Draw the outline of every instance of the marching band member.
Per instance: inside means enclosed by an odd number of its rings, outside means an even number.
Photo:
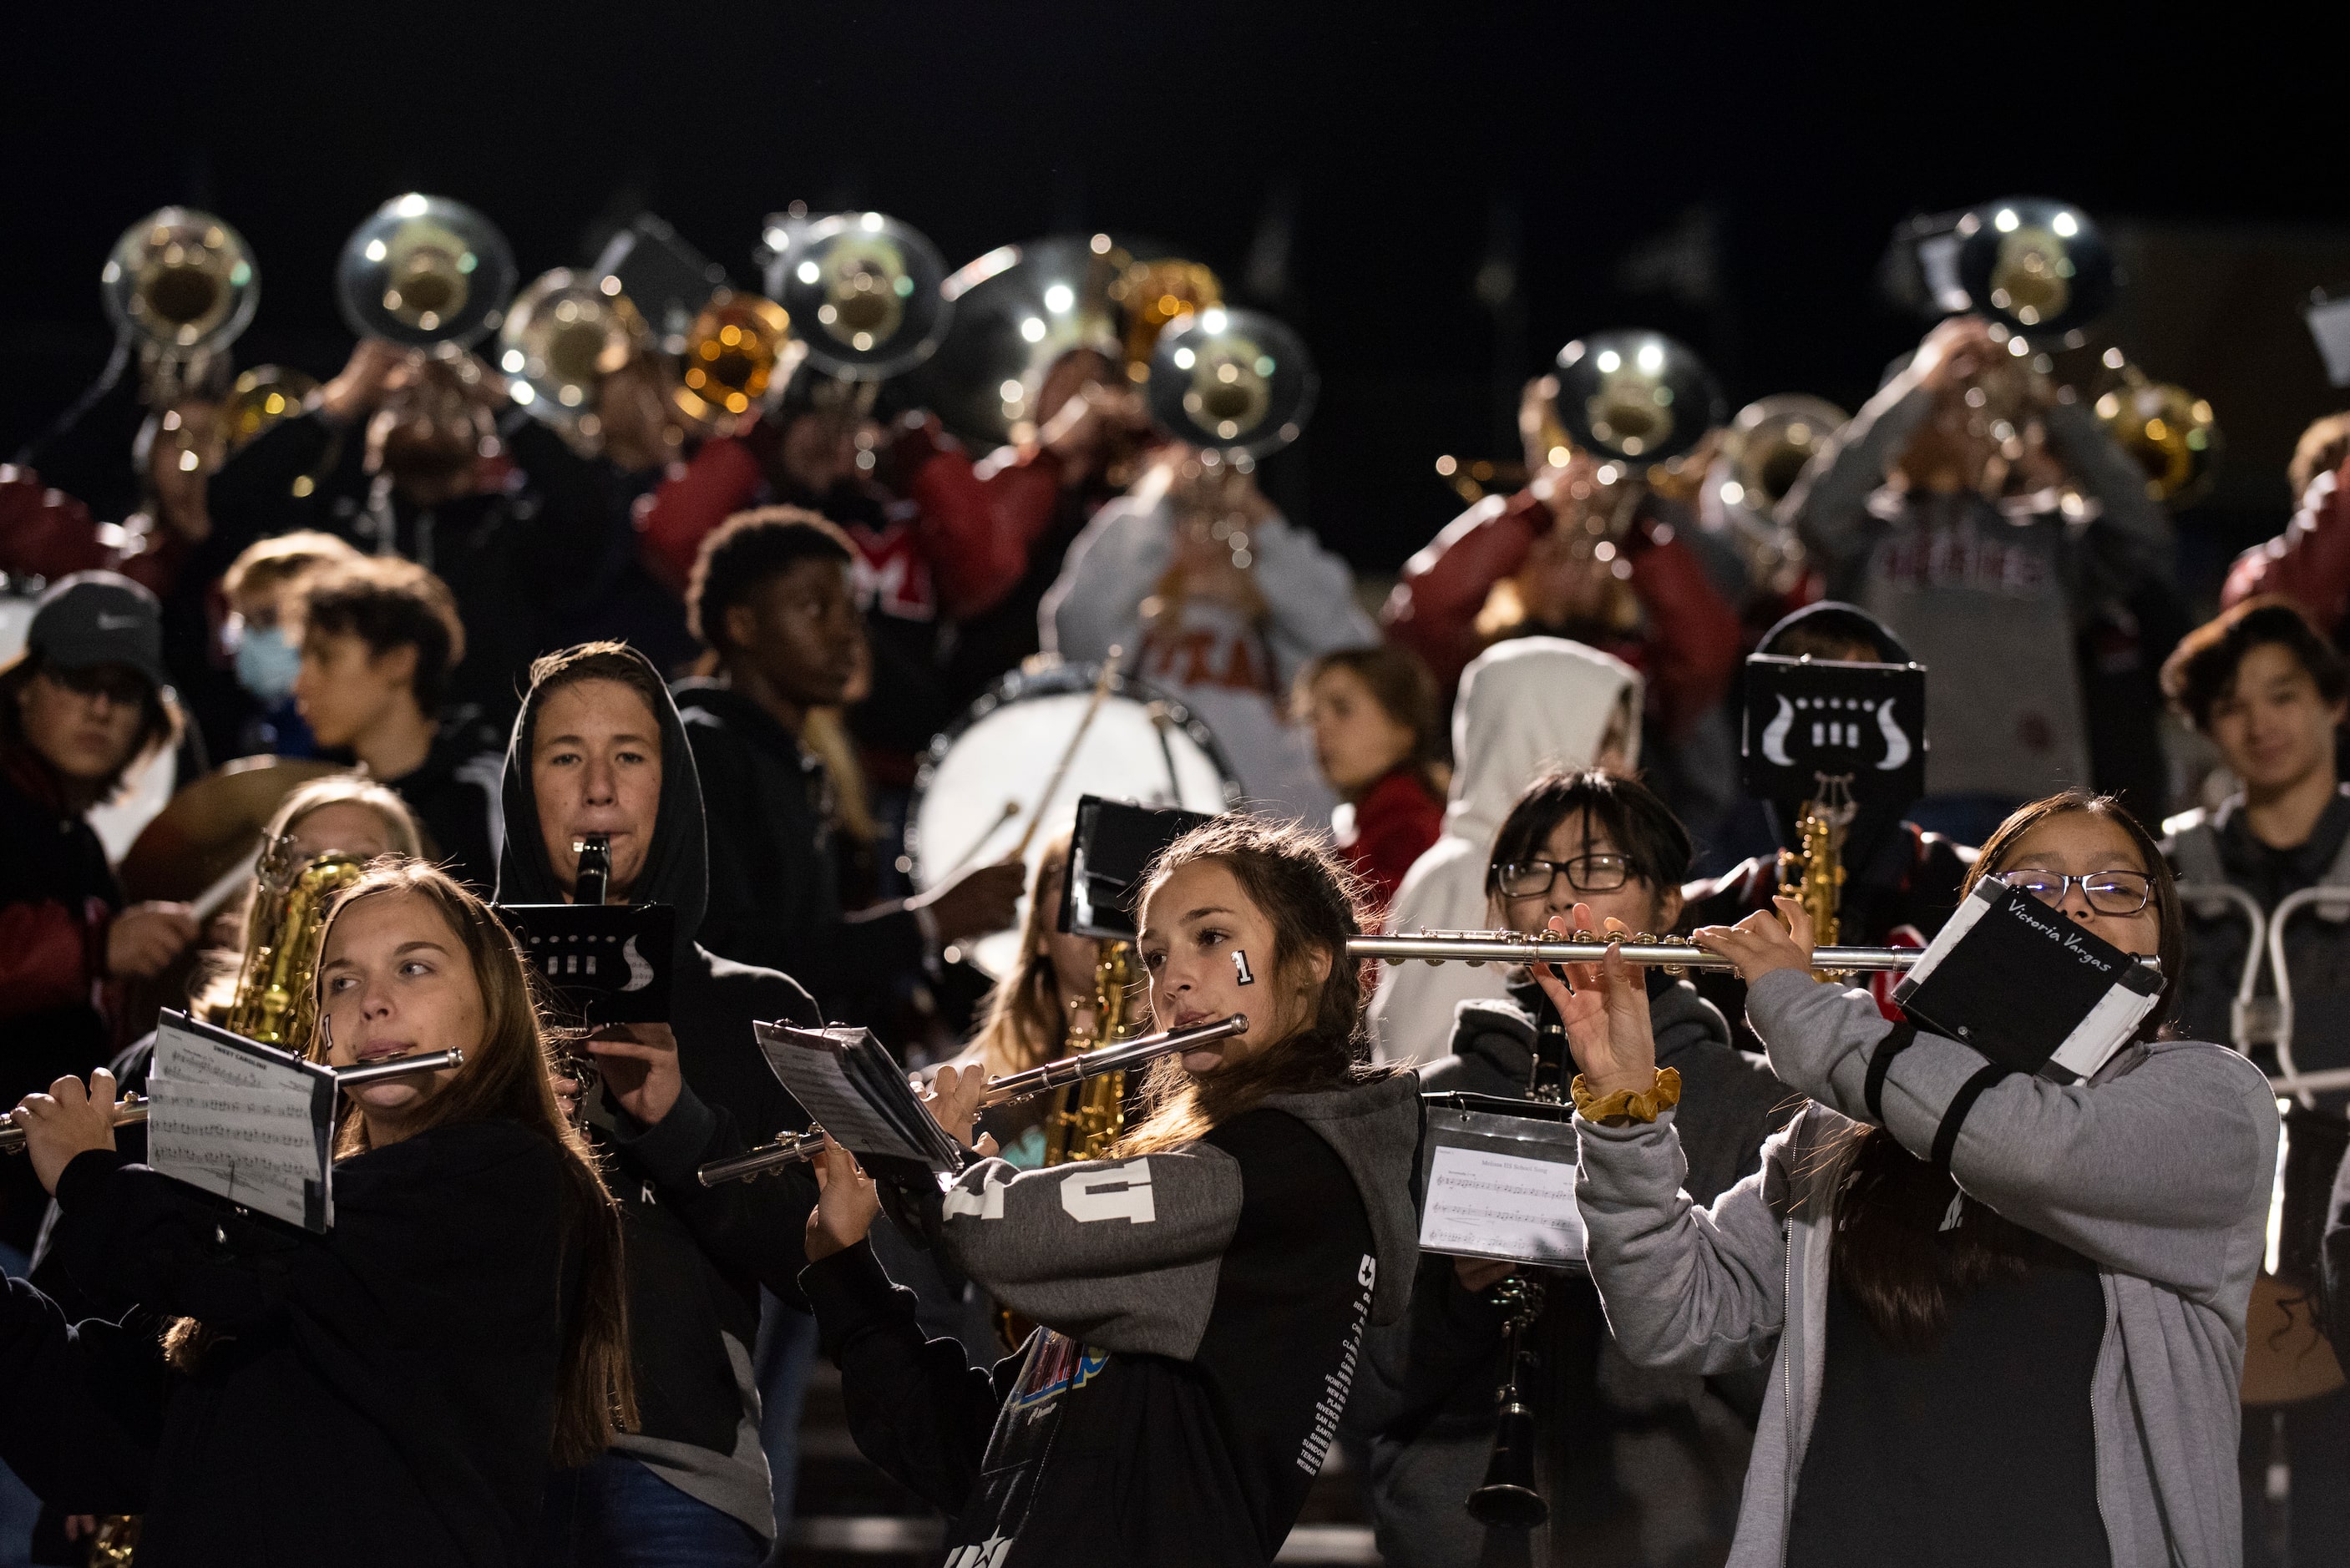
[[[66,1269],[121,1319],[70,1324],[29,1284],[8,1281],[0,1357],[15,1391],[0,1429],[6,1461],[52,1504],[70,1511],[142,1513],[141,1564],[348,1563],[515,1564],[533,1561],[541,1491],[552,1467],[591,1458],[633,1417],[619,1219],[592,1153],[557,1110],[545,1034],[515,941],[484,905],[442,873],[415,862],[383,863],[337,901],[324,933],[317,993],[337,1066],[462,1048],[463,1067],[362,1087],[345,1100],[337,1140],[334,1228],[323,1236],[288,1231],[198,1196],[114,1152],[111,1075],[62,1079],[16,1110],[33,1168],[62,1206],[57,1241]]]
[[[1024,930],[1018,966],[990,992],[980,1031],[950,1065],[977,1069],[990,1078],[1029,1069],[1096,1040],[1097,941],[1056,929],[1070,855],[1070,838],[1064,834],[1046,847],[1039,863]],[[982,1119],[985,1132],[996,1139],[1001,1159],[1020,1168],[1034,1168],[1045,1158],[1045,1118],[1059,1097],[1048,1096],[987,1110]]]
[[[950,1516],[949,1563],[1005,1568],[1088,1561],[1137,1565],[1270,1563],[1292,1526],[1335,1436],[1367,1324],[1393,1322],[1403,1311],[1417,1252],[1410,1174],[1419,1108],[1414,1080],[1366,1067],[1358,972],[1342,950],[1359,917],[1346,872],[1300,831],[1234,815],[1198,827],[1165,850],[1146,879],[1139,921],[1154,1016],[1162,1030],[1247,1012],[1251,1031],[1152,1067],[1149,1114],[1111,1158],[1025,1172],[983,1158],[931,1206],[947,1255],[999,1300],[1045,1326],[992,1372],[972,1369],[956,1344],[921,1338],[910,1293],[893,1288],[866,1241],[879,1197],[845,1150],[827,1150],[804,1281],[844,1383],[852,1430],[865,1454]],[[967,1140],[983,1082],[979,1073],[944,1069],[931,1107],[945,1128]]]
[[[1993,1069],[1968,1044],[1889,1023],[1867,994],[1812,978],[1812,926],[1798,902],[1694,937],[1737,963],[1774,1074],[1814,1102],[1762,1147],[1762,1167],[1703,1210],[1687,1193],[1672,1077],[1659,1071],[1643,975],[1617,958],[1539,980],[1565,1023],[1577,1066],[1578,1201],[1587,1231],[1586,1257],[1617,1341],[1636,1365],[1714,1373],[1775,1360],[1749,1469],[1732,1564],[1857,1564],[1907,1561],[2236,1564],[2242,1551],[2234,1455],[2248,1296],[2259,1264],[2277,1138],[2275,1106],[2260,1071],[2226,1047],[2158,1038],[2180,971],[2181,920],[2170,874],[2146,832],[2112,803],[2074,792],[2031,803],[1985,844],[1975,872],[2022,884],[2083,928],[2126,951],[2159,954],[2166,991],[2136,1038],[2090,1080],[2066,1085]]]
[[[1477,929],[1488,915],[1488,863],[1494,835],[1527,785],[1548,771],[1596,765],[1627,772],[1639,759],[1642,684],[1638,673],[1610,655],[1565,639],[1527,637],[1498,645],[1477,658],[1463,676],[1453,711],[1454,768],[1442,835],[1407,873],[1387,918],[1388,932]],[[1500,997],[1504,988],[1500,973],[1485,966],[1411,964],[1386,968],[1369,1010],[1373,1038],[1384,1060],[1412,1063],[1442,1054],[1451,1036],[1456,1003],[1475,997]]]
[[[760,1451],[761,1397],[751,1372],[762,1284],[795,1300],[803,1224],[815,1195],[809,1177],[702,1188],[697,1166],[806,1122],[761,1056],[754,1021],[821,1022],[806,992],[785,975],[718,958],[699,945],[713,845],[731,854],[724,837],[706,833],[696,761],[673,703],[649,660],[620,644],[586,644],[540,659],[514,732],[502,789],[507,832],[497,888],[501,904],[570,902],[577,877],[577,844],[590,832],[609,836],[608,902],[668,904],[675,909],[674,949],[667,955],[671,1013],[667,1023],[603,1026],[585,1042],[601,1074],[600,1103],[589,1106],[589,1139],[613,1175],[627,1245],[629,1338],[642,1417],[603,1455],[554,1478],[542,1562],[595,1568],[667,1560],[753,1568],[765,1558],[777,1526],[767,1459]]]
[[[1448,771],[1440,764],[1440,710],[1433,681],[1417,655],[1392,643],[1325,653],[1305,666],[1295,683],[1294,703],[1311,732],[1317,767],[1342,804],[1334,816],[1335,840],[1349,865],[1369,882],[1376,909],[1385,910],[1411,866],[1440,836]]]
[[[1284,700],[1304,663],[1325,652],[1377,642],[1378,630],[1355,599],[1352,572],[1306,529],[1282,517],[1248,477],[1226,490],[1188,448],[1164,447],[1128,494],[1103,507],[1069,549],[1062,572],[1039,606],[1041,646],[1075,663],[1101,662],[1115,646],[1125,649],[1128,668],[1183,701],[1216,732],[1255,810],[1325,823],[1336,801],[1314,768],[1306,738],[1284,722]]]
[[[1533,1394],[1551,1511],[1547,1538],[1527,1543],[1534,1563],[1574,1563],[1633,1527],[1640,1563],[1665,1564],[1726,1549],[1739,1482],[1700,1435],[1701,1406],[1719,1428],[1738,1417],[1696,1377],[1632,1368],[1614,1344],[1587,1280],[1546,1275],[1544,1310],[1534,1329],[1544,1381]],[[1408,1322],[1372,1338],[1372,1376],[1348,1423],[1371,1438],[1370,1484],[1381,1553],[1389,1568],[1465,1567],[1486,1561],[1489,1532],[1462,1509],[1487,1467],[1497,1423],[1493,1391],[1503,1379],[1503,1307],[1483,1293],[1513,1271],[1509,1263],[1423,1256]],[[1531,784],[1501,825],[1488,865],[1489,927],[1535,934],[1577,909],[1652,934],[1672,928],[1692,847],[1686,829],[1650,789],[1630,778],[1593,769],[1549,774]],[[1659,1064],[1679,1072],[1685,1091],[1677,1124],[1688,1166],[1684,1189],[1705,1204],[1759,1167],[1762,1139],[1793,1114],[1796,1102],[1759,1057],[1733,1048],[1725,1018],[1689,983],[1654,971],[1645,982]],[[1531,1081],[1544,1000],[1533,978],[1521,975],[1504,997],[1461,1003],[1447,1055],[1421,1070],[1423,1088],[1523,1098]]]
[[[1877,615],[1938,677],[1929,723],[1928,798],[1912,810],[1913,821],[1965,841],[1978,838],[2022,800],[2090,780],[2091,759],[2075,642],[2092,607],[2171,584],[2175,545],[2168,515],[2147,493],[2145,473],[2100,426],[2087,404],[2050,395],[1977,317],[1955,317],[1929,331],[1911,361],[1814,455],[1782,506],[1825,576],[1829,594]],[[2096,506],[2064,513],[2051,484],[2002,506],[2012,453],[2031,451],[2022,431],[2035,421],[2045,432],[2048,454]]]
[[[704,938],[716,953],[807,977],[827,1016],[868,1023],[879,1015],[892,983],[920,968],[929,946],[1008,927],[1025,874],[1018,863],[974,867],[936,890],[851,911],[844,907],[839,850],[826,810],[830,781],[804,742],[809,711],[838,705],[857,672],[863,629],[853,589],[854,545],[827,520],[794,508],[771,507],[739,514],[705,540],[689,589],[691,625],[716,654],[717,674],[679,682],[675,693],[705,788],[714,841],[727,846],[713,870]]]
[[[198,924],[188,907],[172,902],[125,906],[124,894],[86,812],[116,794],[131,768],[178,737],[179,716],[167,693],[159,607],[152,594],[120,576],[92,572],[68,576],[45,594],[30,625],[25,654],[0,670],[0,1023],[9,1042],[0,1071],[0,1098],[11,1104],[64,1074],[86,1073],[111,1054],[110,1022],[99,1003],[107,981],[161,975],[196,940]],[[46,1203],[26,1167],[11,1161],[0,1173],[0,1257],[10,1252],[19,1272]]]
[[[478,890],[494,884],[503,826],[495,789],[498,763],[497,737],[475,706],[444,705],[452,672],[463,659],[468,635],[448,586],[421,566],[395,558],[365,558],[322,569],[304,582],[299,597],[300,655],[293,689],[299,711],[322,750],[348,752],[410,805],[429,833],[431,852],[461,880]]]

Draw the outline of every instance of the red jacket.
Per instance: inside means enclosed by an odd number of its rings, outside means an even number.
[[[948,436],[933,417],[911,416],[900,425],[893,452],[900,487],[919,507],[918,532],[938,587],[941,612],[950,620],[963,621],[992,609],[1015,587],[1029,570],[1033,547],[1054,525],[1066,474],[1056,455],[1039,447],[1006,447],[975,461]]]
[[[2301,498],[2300,508],[2280,535],[2242,553],[2232,565],[2220,596],[2223,608],[2260,595],[2279,595],[2294,602],[2331,635],[2350,617],[2350,461],[2314,479]]]
[[[99,524],[81,500],[44,485],[35,470],[14,465],[0,465],[0,572],[55,579],[83,570],[109,570],[131,578],[161,597],[169,594],[189,546],[181,535],[163,526],[140,535],[115,524]]]
[[[1700,561],[1661,519],[1642,517],[1622,546],[1646,625],[1636,636],[1609,640],[1602,649],[1643,670],[1651,706],[1669,733],[1677,733],[1722,699],[1742,653],[1739,616],[1712,586]],[[1471,506],[1410,559],[1381,617],[1389,638],[1420,654],[1447,691],[1455,686],[1464,667],[1483,649],[1474,623],[1493,585],[1521,569],[1534,540],[1554,525],[1548,506],[1528,488],[1506,499],[1493,495]]]
[[[1354,805],[1352,829],[1339,840],[1338,847],[1350,865],[1372,884],[1377,905],[1381,911],[1390,905],[1407,871],[1440,835],[1446,805],[1412,767],[1405,764],[1388,772]]]

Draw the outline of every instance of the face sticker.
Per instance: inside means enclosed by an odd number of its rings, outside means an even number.
[[[1231,955],[1236,971],[1237,982],[1243,986],[1254,984],[1254,978],[1248,962],[1245,950],[1235,949]]]

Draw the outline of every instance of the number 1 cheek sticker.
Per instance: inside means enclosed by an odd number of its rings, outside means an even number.
[[[1236,972],[1237,983],[1243,986],[1253,985],[1254,980],[1244,950],[1234,949],[1231,956]]]

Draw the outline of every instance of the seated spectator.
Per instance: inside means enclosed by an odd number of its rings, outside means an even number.
[[[398,558],[368,558],[324,568],[304,584],[299,597],[301,636],[295,701],[323,752],[350,755],[408,804],[426,830],[428,855],[470,888],[485,892],[494,886],[503,829],[498,791],[504,753],[502,736],[471,706],[446,707],[451,673],[463,658],[466,634],[449,590],[433,573]]]
[[[1296,680],[1295,702],[1311,732],[1316,762],[1326,781],[1342,800],[1332,818],[1336,846],[1351,867],[1368,880],[1377,909],[1385,910],[1413,862],[1433,844],[1441,831],[1447,771],[1440,762],[1439,711],[1433,680],[1417,656],[1393,644],[1378,644],[1324,654],[1307,664]]]
[[[155,903],[129,906],[86,813],[114,796],[134,766],[176,740],[180,720],[166,691],[159,602],[145,589],[117,575],[95,572],[69,576],[45,594],[29,626],[26,652],[0,672],[0,1099],[12,1104],[64,1075],[87,1074],[109,1056],[112,1023],[99,1005],[108,981],[155,977],[173,964],[197,938],[197,921],[185,905]],[[0,1161],[0,1258],[19,1274],[47,1203],[25,1160]]]

